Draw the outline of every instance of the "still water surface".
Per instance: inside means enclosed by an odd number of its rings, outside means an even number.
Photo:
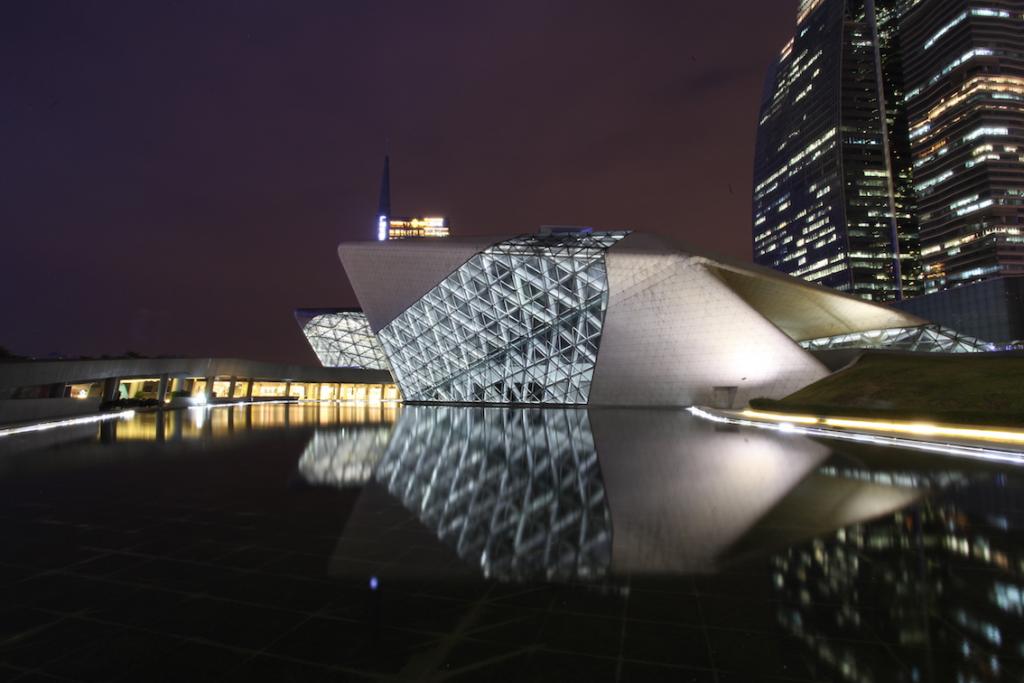
[[[966,460],[717,425],[675,411],[278,404],[140,414],[130,420],[9,438],[0,447],[0,680],[32,680],[52,675],[74,680],[345,680],[1020,681],[1024,675],[1024,551],[1021,470]]]

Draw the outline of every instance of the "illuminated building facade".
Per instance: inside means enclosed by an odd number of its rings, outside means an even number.
[[[320,367],[287,365],[232,358],[129,358],[6,363],[0,366],[0,424],[97,413],[104,402],[120,399],[151,399],[160,404],[184,405],[288,400],[361,401],[373,402],[397,400],[401,397],[387,370],[344,367]]]
[[[443,217],[390,217],[388,221],[387,239],[391,240],[411,238],[436,238],[449,236],[449,228],[447,219]]]
[[[370,329],[365,316],[361,311],[350,309],[296,309],[295,316],[306,338],[321,364],[325,367],[335,367],[388,370],[387,362],[382,349],[376,337]]]
[[[852,348],[857,349],[879,349],[921,352],[960,353],[982,352],[995,349],[991,344],[936,325],[921,325],[907,328],[892,328],[832,336],[799,342],[806,349],[826,350]]]
[[[914,172],[914,184],[918,197],[925,290],[930,293],[995,278],[1024,275],[1024,9],[1020,2],[1007,0],[919,0],[908,10],[901,25]]]
[[[915,473],[877,473],[827,466],[833,454],[829,445],[795,434],[783,440],[761,430],[733,430],[693,419],[682,410],[638,411],[630,409],[522,408],[467,406],[403,406],[392,431],[367,424],[317,430],[298,463],[298,476],[310,484],[347,488],[370,484],[357,498],[328,570],[337,577],[381,571],[389,578],[409,575],[409,563],[401,560],[410,542],[405,518],[451,550],[460,561],[453,563],[451,552],[419,552],[415,575],[465,576],[469,572],[510,582],[597,580],[610,589],[640,578],[712,573],[732,566],[738,558],[768,558],[784,547],[913,505],[926,494]],[[347,549],[366,542],[366,519],[379,519],[384,501],[392,527],[402,538],[393,555],[378,556],[372,567],[351,561]],[[418,552],[432,547],[429,536],[419,535]],[[930,479],[950,480],[949,476],[937,474]]]
[[[450,232],[448,220],[444,217],[400,217],[392,216],[390,197],[390,170],[389,157],[386,154],[382,174],[379,198],[377,220],[377,240],[382,241],[412,238],[439,238],[448,237]]]
[[[889,301],[916,294],[920,282],[908,144],[899,133],[907,127],[902,101],[899,35],[896,28],[902,0],[801,0],[795,35],[769,70],[762,101],[755,155],[753,206],[753,254],[755,263],[870,300]]]
[[[740,405],[755,397],[782,397],[827,375],[829,370],[802,341],[827,346],[827,339],[867,332],[865,345],[903,344],[925,320],[768,270],[732,264],[681,251],[652,236],[628,231],[597,232],[583,227],[501,238],[343,243],[338,253],[372,331],[376,333],[405,401],[430,402],[627,405]],[[928,330],[929,350],[938,350],[948,338]],[[388,287],[380,287],[381,272],[389,272]]]

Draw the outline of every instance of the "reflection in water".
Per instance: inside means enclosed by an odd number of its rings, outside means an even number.
[[[570,577],[601,576],[607,572],[610,556],[610,518],[586,411],[576,409],[554,410],[417,406],[405,409],[385,456],[378,466],[374,478],[465,560],[480,567],[484,575],[511,578],[523,576]]]
[[[704,422],[678,411],[594,410],[591,415],[602,474],[606,485],[613,519],[613,563],[616,574],[666,574],[711,572],[728,561],[731,547],[745,536],[756,536],[758,522],[782,502],[798,483],[829,457],[829,448],[799,436],[784,438],[764,433],[749,433]],[[807,537],[805,528],[785,529],[787,536]]]
[[[258,599],[289,585],[303,585],[296,597],[338,601],[336,586],[322,580],[323,573],[384,587],[367,602],[370,618],[393,625],[398,595],[444,594],[444,598],[410,602],[409,615],[459,604],[462,594],[487,594],[483,602],[466,602],[457,628],[471,638],[539,611],[556,627],[542,639],[579,624],[587,647],[593,647],[585,598],[601,593],[597,606],[623,615],[621,642],[673,642],[693,602],[717,666],[732,657],[795,680],[932,682],[1024,680],[1024,476],[1010,468],[845,442],[833,445],[794,435],[716,425],[676,411],[409,407],[322,405],[264,405],[143,414],[112,429],[60,430],[4,441],[0,467],[9,524],[7,568],[21,565],[32,551],[49,558],[63,543],[80,544],[92,558],[94,543],[111,543],[110,554],[128,554],[132,564],[159,546],[167,555],[139,566],[167,570],[171,585],[189,575],[201,591],[231,576],[251,578]],[[571,581],[574,585],[497,590],[475,583],[483,575],[505,581]],[[297,461],[298,475],[310,483],[344,489],[342,493],[285,485],[280,474]],[[266,570],[237,572],[238,556],[268,562]],[[213,549],[226,563],[177,559]],[[521,595],[549,600],[537,609],[515,603]],[[55,568],[82,557],[57,553]],[[59,572],[63,581],[77,577],[75,566]],[[40,599],[50,600],[52,588],[44,582]],[[30,442],[43,450],[18,452]]]
[[[389,440],[391,429],[389,425],[372,426],[346,427],[315,431],[298,462],[298,470],[303,479],[310,484],[342,487],[351,485],[360,486],[370,480],[375,465],[383,456]]]
[[[301,475],[312,483],[354,484],[373,479],[348,524],[351,529],[383,505],[377,485],[468,565],[500,580],[555,579],[708,573],[749,557],[766,557],[780,548],[909,506],[933,487],[949,483],[948,475],[922,476],[896,472],[874,473],[845,464],[825,465],[833,455],[827,446],[804,437],[724,428],[676,411],[529,409],[416,406],[405,407],[384,450],[384,435],[316,433],[298,465]]]
[[[98,462],[121,458],[131,458],[141,453],[158,452],[170,454],[236,447],[244,443],[255,444],[269,437],[293,430],[360,428],[379,432],[378,439],[384,443],[401,408],[393,403],[261,403],[213,406],[203,408],[148,411],[138,411],[131,418],[8,437],[0,441],[0,477],[10,471],[30,469],[36,471],[52,470],[64,467],[87,467]],[[44,451],[47,457],[36,457]],[[357,434],[358,430],[345,433]]]
[[[936,472],[924,473],[909,471],[875,471],[852,466],[848,464],[825,465],[816,472],[824,476],[830,476],[853,480],[857,480],[887,485],[917,488],[941,489],[954,484],[967,482],[967,478],[960,472],[940,470]]]
[[[269,403],[200,407],[184,410],[170,410],[137,413],[131,420],[106,423],[100,427],[101,438],[106,441],[154,441],[220,438],[241,431],[269,430],[291,427],[351,425],[368,424],[392,424],[396,419],[399,408],[397,403],[357,403],[335,402]]]
[[[899,657],[910,673],[903,680],[942,680],[975,681],[1019,680],[1024,672],[1024,556],[1021,552],[1019,521],[1008,519],[1002,512],[986,515],[967,510],[1017,510],[998,479],[970,486],[968,500],[928,503],[870,523],[853,525],[830,536],[785,551],[773,558],[774,582],[780,601],[777,618],[781,627],[801,641],[826,672],[844,672],[849,680],[892,680],[890,663],[879,661],[864,643],[875,638],[900,645]]]

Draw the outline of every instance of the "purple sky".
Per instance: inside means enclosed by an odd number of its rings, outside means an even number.
[[[457,234],[529,233],[545,222],[646,230],[687,244],[750,260],[750,172],[763,72],[793,30],[796,1],[666,2],[421,2],[255,2],[48,2],[8,3],[0,12],[0,346],[31,355],[122,353],[210,355],[315,363],[291,315],[294,308],[356,305],[334,250],[338,241],[372,238],[384,139],[391,139],[393,211],[397,214],[445,213]]]

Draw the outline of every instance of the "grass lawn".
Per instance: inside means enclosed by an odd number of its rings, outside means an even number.
[[[798,391],[780,400],[755,399],[750,402],[753,408],[815,414],[923,420],[952,423],[1016,426],[1024,426],[1024,353],[912,354],[885,352],[866,352],[856,363]]]

